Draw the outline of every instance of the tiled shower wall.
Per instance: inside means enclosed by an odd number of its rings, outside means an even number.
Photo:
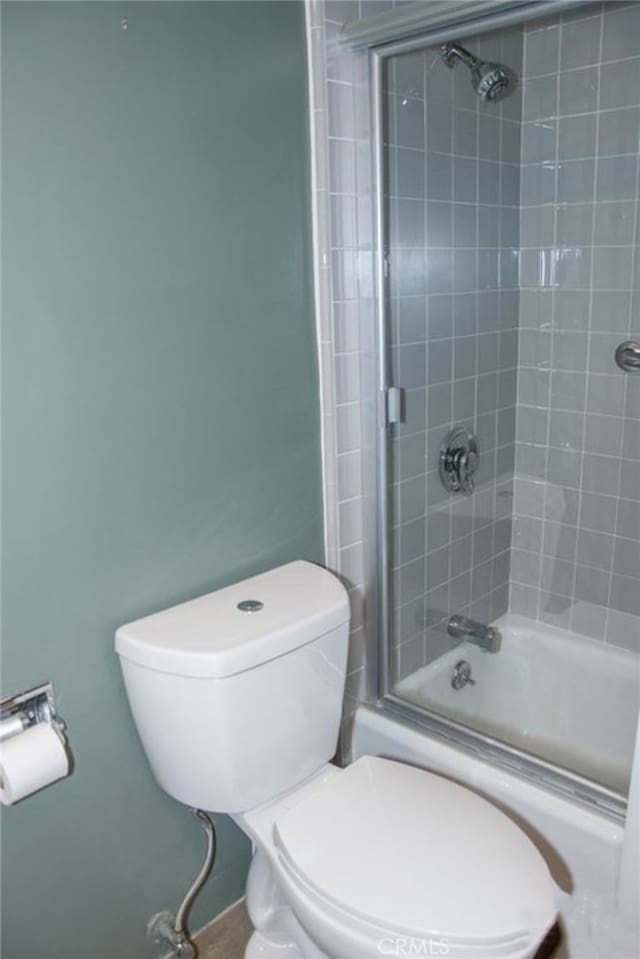
[[[367,477],[375,476],[374,427],[365,428],[373,401],[373,259],[370,142],[370,110],[367,53],[339,46],[338,35],[342,23],[391,9],[396,3],[382,0],[306,0],[311,119],[316,311],[320,357],[326,562],[342,579],[349,590],[351,605],[351,628],[344,711],[343,753],[348,753],[350,719],[358,703],[377,696],[377,655],[375,612],[376,553],[372,540],[375,535],[375,504],[367,499]]]
[[[392,603],[396,679],[404,677],[454,645],[446,630],[448,616],[458,612],[488,623],[508,609],[516,395],[521,97],[519,88],[501,103],[482,102],[474,92],[467,68],[460,63],[450,70],[438,48],[394,57],[389,63],[386,86],[388,181],[389,310],[391,321],[392,381],[405,389],[405,415],[390,439],[393,474],[393,558]],[[452,426],[461,425],[478,436],[481,460],[473,496],[447,493],[438,474],[439,450]],[[522,30],[497,31],[465,45],[483,59],[507,62],[519,76],[522,69]]]
[[[614,349],[623,340],[640,337],[640,260],[638,254],[640,95],[640,4],[626,2],[581,9],[573,15],[528,25],[525,33],[521,215],[521,294],[515,507],[511,576],[511,610],[615,644],[640,648],[640,376],[622,373],[614,363]]]

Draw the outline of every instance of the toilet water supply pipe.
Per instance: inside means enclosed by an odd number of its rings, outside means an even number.
[[[198,954],[197,948],[190,938],[186,925],[187,918],[194,901],[208,877],[215,859],[216,849],[216,838],[214,824],[208,815],[200,809],[191,808],[192,813],[205,831],[207,840],[207,849],[204,863],[186,894],[174,917],[168,912],[163,912],[154,917],[149,924],[148,932],[155,940],[164,939],[172,945],[178,957],[182,959],[196,959]]]

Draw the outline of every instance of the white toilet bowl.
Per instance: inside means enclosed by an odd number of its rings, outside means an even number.
[[[254,856],[247,883],[247,903],[256,931],[247,950],[247,959],[378,959],[382,956],[447,956],[451,959],[531,959],[556,918],[555,886],[543,858],[523,832],[499,810],[466,788],[405,764],[365,756],[344,771],[328,764],[336,749],[346,668],[349,614],[347,592],[332,574],[309,563],[297,562],[119,628],[115,641],[136,726],[157,781],[174,798],[193,807],[230,814],[254,842]]]
[[[453,959],[522,959],[533,956],[556,917],[555,890],[542,856],[523,832],[499,810],[469,790],[423,770],[389,760],[365,756],[343,771],[331,766],[293,793],[235,819],[255,843],[256,853],[247,892],[247,905],[257,933],[246,957],[297,954],[304,959],[377,959],[381,956],[447,956]],[[310,939],[300,951],[300,930]]]

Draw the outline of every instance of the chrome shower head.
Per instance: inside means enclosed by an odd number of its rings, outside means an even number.
[[[471,73],[471,80],[474,90],[481,99],[495,102],[504,98],[512,92],[517,79],[515,73],[505,66],[497,63],[481,61],[460,45],[454,42],[450,42],[442,45],[442,54],[444,61],[450,68],[454,67],[456,59],[461,60],[469,69]]]

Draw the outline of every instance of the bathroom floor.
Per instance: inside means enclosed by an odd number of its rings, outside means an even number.
[[[253,930],[243,900],[197,936],[196,941],[199,951],[199,959],[243,959],[246,946]],[[558,944],[556,935],[551,935],[537,955],[535,959],[568,959],[565,943]]]
[[[246,946],[253,930],[245,908],[244,900],[232,908],[198,935],[195,940],[199,950],[199,959],[243,959]]]

